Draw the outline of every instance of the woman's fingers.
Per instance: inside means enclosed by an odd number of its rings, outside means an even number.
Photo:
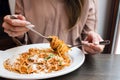
[[[4,29],[4,33],[5,31],[9,36],[13,37],[17,37],[23,35],[25,35],[23,34],[29,31],[29,29],[25,27],[27,25],[31,23],[27,21],[26,21],[24,16],[20,15],[14,15],[15,17],[15,19],[13,19],[12,20],[11,15],[8,15],[4,17],[4,21],[2,25]]]
[[[84,49],[87,53],[94,54],[96,54],[96,51],[95,51],[91,48],[87,46],[85,46]]]
[[[97,33],[93,31],[89,31],[86,38],[85,37],[85,41],[87,41],[87,43],[84,43],[88,46],[84,46],[85,51],[92,54],[98,53],[102,52],[105,46],[104,45],[100,45],[99,42],[104,40],[102,38],[98,33]],[[84,42],[84,41],[83,40],[83,42]]]
[[[12,31],[5,29],[4,32],[6,32],[9,36],[14,37],[20,36],[25,34],[23,33],[26,33],[26,31],[16,31],[18,32]]]
[[[90,48],[94,49],[94,51],[98,52],[102,52],[105,46],[103,45],[96,44],[98,45],[94,44],[92,44],[91,43]]]
[[[25,34],[23,33],[25,33],[30,30],[28,29],[27,28],[23,26],[18,26],[20,27],[13,26],[5,22],[3,24],[4,32],[6,32],[9,36],[14,37],[20,36]]]
[[[13,26],[10,24],[6,22],[4,22],[2,26],[4,27],[2,28],[12,31],[17,31],[15,32],[20,31],[28,31],[29,29],[23,26]]]
[[[11,19],[9,15],[4,17],[4,22],[5,22],[13,26],[27,26],[25,25],[30,23],[24,20],[16,19]]]
[[[85,41],[86,42],[82,41],[85,46],[83,46],[84,50],[89,53],[94,54],[102,52],[104,48],[104,45],[95,44],[93,43],[89,43]]]
[[[19,19],[22,20],[26,20],[24,16],[19,14],[19,15],[16,16],[15,14],[15,16]],[[14,16],[14,15],[13,14],[13,16]]]
[[[86,52],[93,54],[100,53],[103,51],[104,47],[104,45],[101,45],[97,44],[97,45],[93,43],[88,43],[87,46],[83,46]]]

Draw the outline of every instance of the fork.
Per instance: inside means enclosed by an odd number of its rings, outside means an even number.
[[[50,42],[52,41],[52,38],[48,37],[45,36],[40,33],[34,29],[32,28],[36,25],[34,25],[29,22],[28,21],[29,25],[28,23],[25,27],[29,29],[33,32],[42,37],[46,39]],[[19,19],[13,15],[11,15],[10,18],[13,19]]]
[[[34,28],[29,25],[26,26],[26,27],[35,33],[46,39],[50,42],[52,41],[52,38],[48,37],[45,36],[33,29]],[[101,41],[97,44],[102,45],[106,45],[110,44],[110,41],[108,40],[103,40],[105,41]],[[76,47],[85,46],[89,46],[86,44],[82,43],[80,44],[68,46],[69,48]]]
[[[29,24],[26,26],[25,27],[29,29],[33,32],[42,37],[46,39],[50,42],[52,41],[52,38],[48,37],[47,37],[43,35],[39,32],[32,28],[34,27],[31,27],[35,25]]]
[[[33,27],[31,27],[31,23],[29,26],[29,23],[26,27],[35,33],[46,39],[50,42],[52,41],[52,38],[48,37],[45,36],[33,29]],[[97,44],[102,45],[106,45],[110,44],[110,41],[108,40],[103,40],[105,41],[101,41]],[[80,44],[68,46],[69,48],[76,47],[85,46],[89,46],[86,44],[82,43]]]
[[[110,40],[103,40],[105,41],[101,41],[97,44],[102,45],[106,45],[110,44]],[[88,46],[88,45],[84,43],[80,43],[80,44],[75,45],[71,45],[67,46],[71,48],[72,47],[77,47],[84,46]]]
[[[34,25],[29,22],[30,23],[25,26],[25,27],[29,29],[33,32],[42,37],[46,39],[50,42],[52,41],[52,38],[48,37],[45,36],[40,33],[33,28],[35,25]],[[68,45],[69,48],[76,47],[85,46],[89,46],[87,44],[81,43],[80,44],[74,45]],[[110,44],[110,41],[108,40],[103,40],[105,41],[101,41],[100,40],[99,45],[106,45]],[[16,16],[11,15],[10,18],[13,19],[19,19],[15,17]]]

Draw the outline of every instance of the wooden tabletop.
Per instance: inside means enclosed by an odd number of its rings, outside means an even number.
[[[104,54],[99,54],[97,55],[86,55],[86,57],[85,61],[81,67],[74,71],[68,74],[54,78],[48,79],[45,80],[120,80],[120,55]],[[3,78],[0,78],[0,80],[3,80]],[[5,79],[8,80],[10,79]]]

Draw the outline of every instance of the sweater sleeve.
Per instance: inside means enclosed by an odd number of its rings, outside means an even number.
[[[24,15],[24,7],[23,0],[16,0],[15,9],[15,14],[20,14]]]
[[[21,37],[17,37],[13,38],[13,41],[18,45],[24,45],[29,43],[28,38],[28,34],[26,33]],[[20,14],[24,16],[25,16],[24,13],[24,7],[23,0],[16,0],[15,9],[15,14]]]
[[[84,40],[85,36],[86,38],[87,32],[92,31],[96,31],[97,23],[97,0],[89,0],[89,9],[86,21],[82,31],[82,36]]]

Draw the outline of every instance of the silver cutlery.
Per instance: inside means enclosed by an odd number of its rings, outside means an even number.
[[[29,29],[33,32],[42,37],[46,39],[50,42],[52,41],[52,38],[48,37],[45,36],[40,33],[33,28],[35,26],[29,22],[30,23],[25,26],[25,27]],[[15,17],[16,16],[11,15],[10,18],[13,19],[19,19]]]
[[[25,27],[29,29],[33,32],[42,37],[46,39],[50,42],[52,41],[52,38],[48,37],[45,36],[40,33],[33,28],[34,25],[30,23],[25,26]],[[110,44],[110,40],[103,40],[105,41],[101,41],[97,44],[102,45],[106,45]],[[89,46],[87,44],[81,43],[82,44],[72,45],[67,46],[71,48],[72,47],[74,47],[87,46]],[[11,15],[10,18],[13,19],[17,19],[15,16]]]
[[[110,40],[103,40],[105,41],[101,41],[97,44],[102,45],[106,45],[110,44]],[[69,45],[69,47],[77,47],[84,46],[88,46],[88,45],[84,43],[79,43],[81,44],[73,45]]]

